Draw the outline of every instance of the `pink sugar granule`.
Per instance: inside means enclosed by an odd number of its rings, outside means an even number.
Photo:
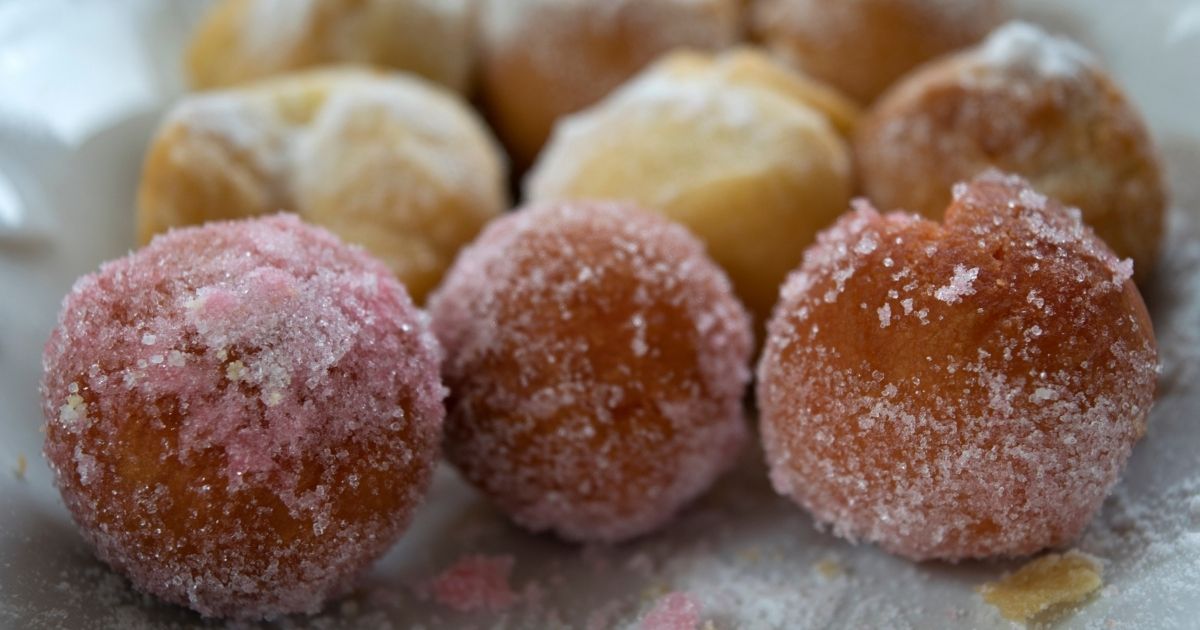
[[[508,608],[517,600],[517,596],[510,587],[509,582],[515,559],[510,555],[498,556],[470,555],[462,558],[433,578],[426,587],[438,603],[460,612],[471,612],[483,610],[491,612],[499,612]]]
[[[690,594],[679,592],[673,592],[659,599],[651,610],[640,622],[640,630],[695,630],[699,627],[701,606]]]

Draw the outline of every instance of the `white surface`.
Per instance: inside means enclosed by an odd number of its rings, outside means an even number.
[[[94,561],[74,530],[41,459],[37,390],[41,347],[72,279],[131,247],[133,198],[143,149],[162,110],[182,88],[178,64],[182,42],[204,2],[145,0],[0,0],[0,628],[196,626],[204,622],[187,611],[158,604],[129,591],[123,580]],[[849,545],[814,530],[808,516],[771,494],[756,453],[748,453],[745,464],[663,534],[613,549],[583,549],[517,531],[444,468],[410,532],[350,599],[314,619],[289,619],[284,625],[327,627],[461,627],[548,627],[556,620],[572,627],[611,627],[635,619],[665,590],[686,590],[698,598],[715,627],[1010,627],[973,592],[976,586],[1001,574],[1011,564],[915,565],[867,547]],[[1106,590],[1058,625],[1071,628],[1195,628],[1200,617],[1200,500],[1196,454],[1200,449],[1200,171],[1200,3],[1178,1],[1024,0],[1021,15],[1076,38],[1098,52],[1147,115],[1168,164],[1176,206],[1171,219],[1171,241],[1155,286],[1146,293],[1163,348],[1164,372],[1148,435],[1135,452],[1124,480],[1080,546],[1106,560]],[[543,592],[539,605],[525,600],[500,616],[463,616],[419,597],[414,587],[466,553],[513,554],[517,560],[511,586],[518,592],[532,584]],[[814,568],[822,559],[833,559],[846,573],[827,578]],[[29,461],[23,479],[15,473],[21,455]]]

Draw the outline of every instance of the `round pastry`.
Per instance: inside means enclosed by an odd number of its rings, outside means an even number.
[[[59,321],[45,348],[42,390],[46,429],[45,454],[67,507],[99,557],[146,592],[211,616],[258,619],[296,612],[315,612],[397,539],[426,490],[438,453],[445,391],[438,376],[439,349],[424,318],[385,267],[326,233],[287,215],[177,230],[79,280],[64,302]]]
[[[783,287],[757,372],[762,439],[774,488],[803,506],[841,537],[876,543],[890,551],[916,560],[1019,556],[1072,542],[1099,508],[1145,428],[1155,389],[1158,356],[1151,322],[1126,262],[1122,262],[1079,220],[1079,214],[1033,191],[1023,179],[991,172],[958,187],[942,224],[908,214],[879,214],[864,201],[821,235]]]
[[[222,87],[300,69],[337,62],[376,65],[415,73],[460,93],[469,92],[474,62],[474,0],[310,0],[285,4],[274,0],[221,0],[214,4],[194,35],[187,52],[186,67],[192,86],[201,89]]]
[[[790,65],[831,84],[864,103],[871,102],[899,77],[925,61],[976,42],[1001,23],[1006,13],[1004,0],[806,0],[755,0],[751,15],[751,28],[753,36]]]
[[[1162,170],[1144,122],[1108,75],[1083,48],[1024,23],[1012,23],[994,33],[981,46],[933,63],[906,78],[884,97],[860,126],[854,147],[862,186],[873,202],[882,208],[900,208],[938,218],[946,206],[953,183],[993,167],[1023,175],[1041,192],[1082,210],[1084,220],[1120,257],[1133,257],[1137,280],[1144,281],[1156,262],[1163,228],[1166,203]]]
[[[493,123],[517,165],[524,167],[532,163],[558,118],[591,105],[663,53],[681,47],[711,50],[731,45],[738,39],[740,30],[739,0],[493,0],[484,2],[480,10],[481,98]]]
[[[569,540],[616,542],[660,527],[732,464],[746,437],[742,400],[749,375],[751,340],[748,316],[731,293],[728,280],[686,229],[628,205],[594,202],[535,206],[497,220],[461,255],[429,303],[435,332],[447,350],[443,372],[452,393],[448,402],[446,455],[465,477],[519,524],[535,531],[549,530]]]
[[[851,127],[854,109],[827,108],[820,102],[799,100],[807,83],[780,70],[769,75],[745,71],[754,52],[707,60],[690,54],[673,55],[660,62],[595,107],[563,121],[526,181],[526,197],[538,201],[578,198],[630,199],[684,224],[704,241],[711,256],[727,270],[741,299],[760,320],[767,318],[785,274],[799,263],[805,246],[847,207],[853,187],[849,149],[823,113],[828,110]],[[795,82],[774,80],[793,77]]]
[[[141,242],[171,227],[253,216],[287,210],[366,248],[394,271],[418,303],[438,281],[460,247],[475,237],[482,225],[507,207],[506,176],[501,153],[481,121],[461,101],[425,82],[412,78],[345,69],[307,72],[236,90],[187,96],[168,115],[149,149],[138,198],[138,231]]]

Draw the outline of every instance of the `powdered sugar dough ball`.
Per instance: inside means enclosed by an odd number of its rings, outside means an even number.
[[[483,0],[480,17],[481,97],[488,114],[518,167],[531,165],[558,118],[594,103],[660,55],[675,48],[713,50],[733,44],[740,34],[740,9],[738,0]]]
[[[710,255],[728,272],[739,296],[760,321],[766,321],[785,275],[799,263],[805,246],[846,208],[853,190],[850,149],[835,128],[852,129],[858,110],[836,93],[773,64],[757,52],[741,51],[714,56],[676,53],[655,64],[599,104],[562,122],[526,181],[526,196],[535,201],[570,199],[629,199],[685,225],[705,242]]]
[[[1004,0],[754,0],[751,21],[753,35],[775,54],[794,67],[831,84],[864,103],[871,102],[903,74],[922,63],[943,54],[975,43],[1001,23],[1006,12]]]
[[[474,36],[475,0],[221,0],[215,3],[194,35],[187,52],[187,69],[193,87],[204,89],[224,87],[295,70],[337,63],[355,63],[409,71],[465,95],[470,90],[475,58]]]
[[[507,175],[501,151],[480,119],[459,98],[417,78],[348,69],[331,69],[306,72],[233,90],[188,95],[169,112],[152,143],[144,166],[138,201],[138,234],[143,243],[169,227],[291,211],[353,243],[363,245],[392,269],[418,302],[435,286],[461,246],[470,241],[487,221],[507,208]]]
[[[1145,428],[1157,377],[1156,345],[1149,318],[1126,261],[1122,262],[1079,221],[1079,214],[1033,191],[1022,179],[993,172],[958,187],[942,224],[904,213],[879,214],[864,202],[823,233],[783,288],[758,370],[758,395],[762,436],[773,485],[843,537],[877,543],[889,551],[915,559],[957,559],[1023,555],[1072,542],[1099,508]]]
[[[398,538],[425,492],[438,453],[445,391],[438,375],[439,350],[425,320],[386,268],[323,231],[282,216],[177,230],[79,280],[67,298],[44,353],[43,406],[46,419],[45,454],[68,509],[99,557],[141,590],[208,615],[250,619],[317,610]]]
[[[854,148],[864,191],[878,207],[904,209],[939,218],[948,203],[952,184],[993,167],[1025,176],[1039,191],[1082,210],[1084,220],[1119,256],[1133,258],[1138,282],[1148,279],[1157,259],[1165,219],[1166,197],[1162,168],[1146,126],[1130,102],[1090,54],[1072,42],[1025,23],[1012,23],[994,33],[981,46],[933,63],[907,77],[876,105],[859,129]]]
[[[519,524],[535,531],[551,531],[570,540],[618,541],[654,530],[709,486],[733,462],[745,439],[742,397],[749,378],[750,330],[745,311],[731,294],[727,279],[683,228],[628,205],[595,202],[535,206],[497,220],[461,256],[429,303],[435,331],[448,353],[443,372],[450,390],[445,444],[448,458],[464,476]]]

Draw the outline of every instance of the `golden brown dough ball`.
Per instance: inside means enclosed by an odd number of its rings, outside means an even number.
[[[550,530],[570,540],[619,541],[660,527],[732,465],[745,439],[743,400],[752,343],[748,315],[732,294],[729,281],[686,229],[631,205],[607,202],[541,204],[512,213],[492,223],[475,243],[466,248],[429,304],[435,332],[447,351],[442,370],[452,393],[448,403],[446,454],[465,477],[521,525],[536,531]]]
[[[934,57],[974,43],[1003,21],[1005,0],[755,0],[751,19],[753,35],[789,64],[833,85],[862,102],[869,103],[905,72]]]
[[[823,233],[783,288],[758,370],[758,398],[763,442],[775,490],[799,503],[841,537],[875,543],[892,552],[918,560],[1024,555],[1073,542],[1098,510],[1146,427],[1157,380],[1157,350],[1151,322],[1126,260],[1122,262],[1079,220],[1079,214],[1037,193],[1021,178],[992,172],[957,187],[942,224],[902,212],[882,215],[864,202]]]
[[[143,172],[138,205],[138,235],[142,243],[170,227],[289,211],[364,247],[390,266],[418,302],[434,287],[460,247],[471,240],[482,226],[507,207],[506,176],[501,152],[478,117],[456,97],[425,81],[400,75],[340,69],[305,72],[241,88],[186,97],[167,116],[151,146]]]
[[[486,110],[517,165],[524,167],[532,163],[558,118],[591,105],[666,51],[682,47],[711,50],[734,44],[740,33],[740,9],[737,0],[484,0],[480,14],[481,96]]]
[[[1012,23],[994,33],[980,46],[933,63],[906,78],[878,103],[860,127],[854,147],[861,184],[872,201],[881,208],[910,210],[938,218],[946,206],[953,183],[993,167],[1020,174],[1030,180],[1037,190],[1082,210],[1084,220],[1121,257],[1133,257],[1137,281],[1144,281],[1156,263],[1167,201],[1161,167],[1144,122],[1114,82],[1089,53],[1073,43],[1023,23]]]
[[[564,120],[526,181],[526,195],[533,200],[604,198],[633,200],[685,225],[705,242],[710,255],[727,270],[741,299],[760,320],[768,316],[780,283],[799,260],[816,233],[844,210],[852,193],[851,159],[847,145],[830,124],[830,117],[851,128],[857,110],[836,93],[775,67],[757,53],[742,51],[712,58],[677,52],[661,61],[595,107]],[[812,93],[821,98],[803,100]]]
[[[333,63],[352,63],[374,65],[413,72],[462,94],[470,90],[475,55],[474,30],[475,0],[218,0],[192,38],[185,61],[192,86],[203,89],[223,87],[294,70]]]

